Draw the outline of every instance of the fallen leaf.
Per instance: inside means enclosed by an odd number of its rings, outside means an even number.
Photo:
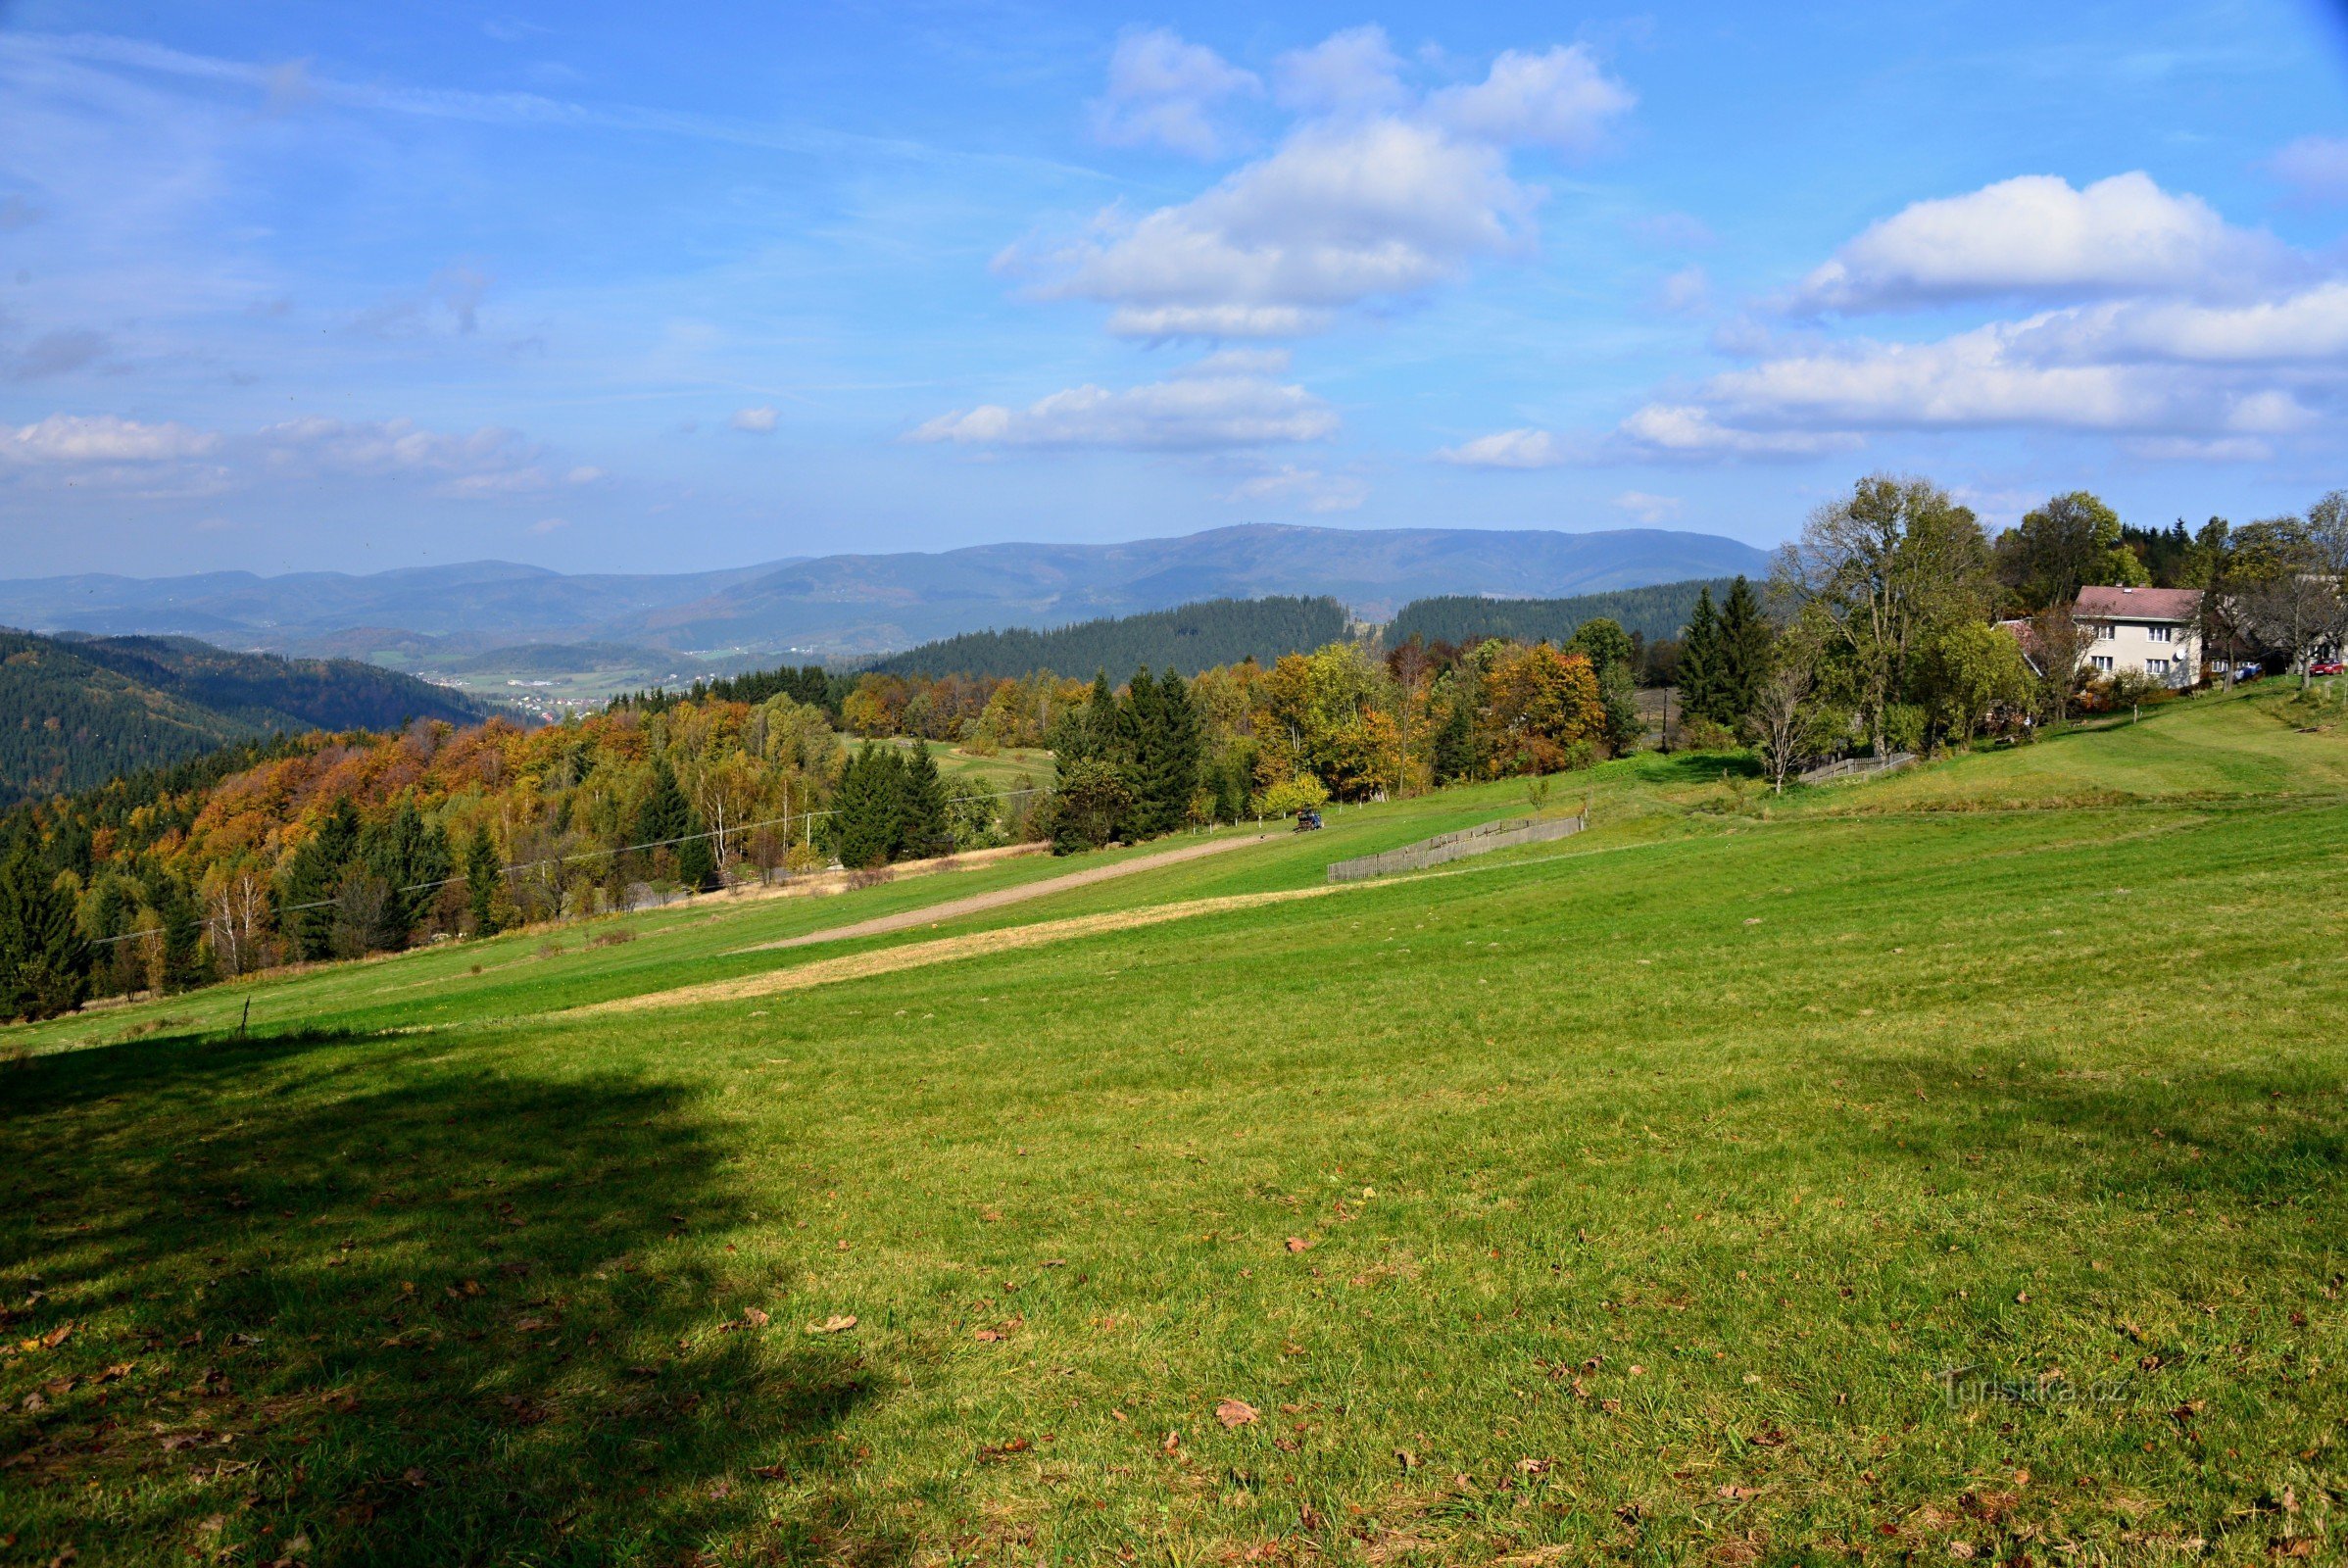
[[[1256,1408],[1241,1400],[1228,1398],[1219,1402],[1215,1411],[1216,1417],[1227,1430],[1255,1422],[1259,1418]]]
[[[1178,1431],[1169,1430],[1165,1435],[1159,1446],[1162,1451],[1169,1453],[1176,1451],[1180,1444],[1180,1435]]]
[[[812,1322],[807,1326],[806,1332],[812,1335],[838,1333],[852,1330],[857,1326],[858,1319],[853,1314],[834,1314],[818,1324]]]
[[[1550,1459],[1526,1457],[1519,1460],[1516,1467],[1520,1473],[1531,1475],[1540,1475],[1547,1473],[1553,1464]]]
[[[998,1445],[982,1445],[977,1451],[977,1457],[981,1463],[997,1462],[1031,1448],[1031,1441],[1025,1438],[1014,1438]]]
[[[1292,1253],[1300,1253],[1310,1249],[1314,1244],[1298,1237],[1291,1236],[1286,1239],[1285,1244],[1286,1250]]]
[[[745,1322],[754,1327],[765,1327],[770,1321],[770,1314],[756,1306],[745,1308],[743,1316]]]

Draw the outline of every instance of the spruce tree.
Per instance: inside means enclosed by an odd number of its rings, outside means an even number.
[[[176,994],[209,983],[214,975],[200,945],[204,926],[192,896],[176,877],[166,878],[158,911],[162,924],[162,990]]]
[[[427,824],[412,799],[404,801],[388,817],[364,829],[358,858],[388,893],[379,938],[369,944],[395,951],[404,948],[437,898],[438,886],[450,877],[454,868],[445,833],[437,824]]]
[[[945,787],[926,740],[915,744],[910,759],[905,763],[899,799],[898,853],[906,858],[921,858],[951,854],[954,845]]]
[[[1147,687],[1150,697],[1136,726],[1138,741],[1135,763],[1135,826],[1142,837],[1173,832],[1187,820],[1191,801],[1199,784],[1203,735],[1198,714],[1179,674],[1170,667],[1162,679]],[[1133,689],[1139,709],[1148,671],[1136,676]]]
[[[345,873],[358,855],[362,827],[356,808],[346,796],[339,799],[316,832],[293,854],[282,889],[280,929],[290,936],[299,958],[317,960],[331,956],[336,911],[332,906]]]
[[[634,840],[638,845],[670,847],[690,831],[691,809],[672,769],[665,760],[658,760],[654,765],[651,786],[636,814]]]
[[[1687,629],[1678,673],[1679,702],[1683,711],[1723,723],[1715,712],[1723,698],[1723,656],[1720,627],[1708,586],[1700,591]]]
[[[1761,687],[1769,675],[1773,642],[1771,629],[1749,581],[1741,575],[1736,579],[1724,605],[1719,623],[1719,711],[1707,714],[1732,727],[1752,711]]]
[[[55,885],[55,873],[22,841],[0,865],[0,1020],[20,1016],[36,1019],[72,1011],[84,999],[92,953],[75,924],[73,899]]]
[[[722,884],[710,840],[704,833],[703,823],[689,814],[682,843],[676,846],[677,877],[683,887],[696,892],[712,891]]]
[[[476,936],[492,936],[503,926],[503,866],[488,825],[478,825],[466,852],[465,868],[467,885],[467,897]]]
[[[851,868],[867,868],[887,864],[895,856],[898,840],[902,767],[893,752],[884,753],[869,739],[844,767],[835,801],[834,833],[842,864]]]

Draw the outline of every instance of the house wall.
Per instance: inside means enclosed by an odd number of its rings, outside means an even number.
[[[2097,634],[2086,652],[2090,666],[2097,675],[2127,670],[2143,671],[2177,686],[2190,685],[2200,678],[2200,649],[2197,629],[2191,621],[2112,618],[2093,621]]]

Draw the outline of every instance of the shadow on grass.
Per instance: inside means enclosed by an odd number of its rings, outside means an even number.
[[[724,1237],[753,1222],[724,1177],[730,1152],[718,1128],[681,1089],[615,1076],[534,1077],[455,1064],[431,1042],[298,1035],[228,1046],[166,1040],[22,1063],[0,1075],[0,1298],[11,1354],[0,1363],[0,1506],[13,1546],[44,1561],[71,1543],[85,1560],[676,1562],[715,1540],[763,1557],[897,1562],[907,1547],[850,1513],[839,1423],[882,1389],[845,1338],[807,1337],[779,1300],[790,1280],[732,1260]]]

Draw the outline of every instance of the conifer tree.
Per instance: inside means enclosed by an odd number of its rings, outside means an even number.
[[[203,925],[194,901],[186,887],[175,878],[165,878],[158,913],[162,923],[162,990],[175,994],[209,983],[213,976],[201,947]]]
[[[92,956],[75,923],[73,899],[55,885],[55,876],[26,844],[20,843],[0,865],[0,1019],[22,1016],[38,1020],[77,1008],[84,995]]]
[[[357,857],[362,830],[357,808],[347,797],[339,798],[316,833],[297,850],[289,865],[281,893],[283,914],[278,927],[290,935],[298,956],[308,961],[330,957],[336,910],[331,906],[346,872]]]
[[[884,753],[869,739],[844,767],[835,801],[834,832],[842,863],[852,869],[886,865],[896,855],[899,827],[899,798],[903,785],[902,768],[894,752]]]
[[[651,788],[638,809],[635,822],[634,841],[639,845],[669,846],[690,831],[691,808],[679,785],[673,770],[664,759],[655,761]]]
[[[687,889],[698,892],[712,891],[722,884],[710,842],[699,819],[689,814],[682,842],[675,847],[678,880]]]
[[[504,925],[503,867],[489,827],[485,823],[477,826],[466,853],[465,869],[467,885],[467,897],[476,937],[495,935]]]
[[[403,801],[390,816],[362,830],[359,859],[387,892],[381,931],[373,944],[395,950],[404,948],[436,898],[439,885],[451,877],[453,866],[445,832],[436,824],[427,824],[412,799]]]
[[[927,741],[917,743],[905,766],[899,802],[898,853],[906,858],[923,858],[952,853],[954,841],[948,809],[946,791]]]
[[[1720,654],[1715,708],[1705,715],[1733,727],[1752,711],[1761,687],[1769,674],[1773,639],[1770,627],[1748,579],[1740,575],[1736,579],[1722,609],[1717,646]]]
[[[1150,686],[1150,703],[1137,729],[1135,775],[1135,826],[1141,836],[1152,836],[1173,831],[1185,824],[1193,795],[1199,786],[1203,734],[1198,714],[1179,674],[1170,667],[1162,679]],[[1133,688],[1138,709],[1148,671],[1138,674]]]
[[[1679,702],[1683,711],[1710,718],[1720,702],[1723,688],[1723,656],[1720,627],[1708,586],[1700,591],[1687,629],[1678,673]]]

